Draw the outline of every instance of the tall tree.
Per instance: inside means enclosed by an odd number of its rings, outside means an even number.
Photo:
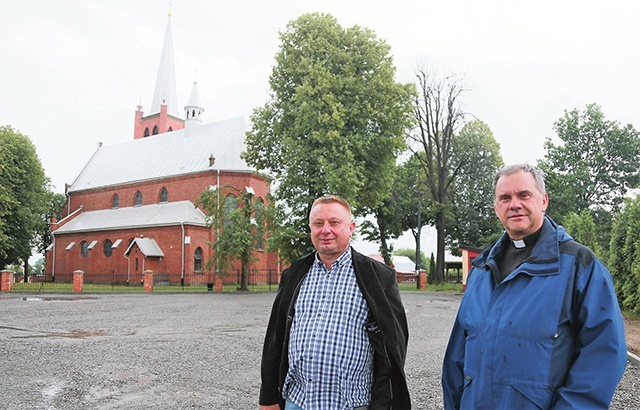
[[[640,314],[640,195],[633,200],[628,200],[622,210],[618,214],[613,226],[609,262],[608,266],[614,280],[617,296],[622,308]]]
[[[446,241],[451,252],[455,255],[461,244],[482,248],[487,246],[501,234],[503,229],[493,209],[494,198],[493,189],[493,178],[497,172],[504,164],[500,151],[500,147],[488,125],[478,119],[465,124],[456,137],[459,149],[454,152],[454,156],[470,157],[472,161],[465,161],[458,158],[453,162],[463,164],[454,182],[454,188],[451,195],[452,201],[451,212],[447,214]]]
[[[280,236],[281,255],[290,260],[313,247],[309,239],[308,216],[313,199],[328,193],[339,194],[352,204],[356,215],[362,215],[368,210],[376,209],[390,193],[396,157],[406,147],[405,132],[412,124],[411,103],[415,90],[414,84],[399,84],[394,81],[395,69],[390,53],[390,47],[370,30],[356,26],[344,30],[331,15],[313,13],[303,15],[288,24],[286,30],[280,33],[281,44],[270,79],[271,94],[265,105],[255,109],[252,115],[252,128],[247,134],[247,149],[243,156],[248,163],[265,172],[276,181],[273,194],[284,218],[279,224],[287,234]]]
[[[24,263],[26,280],[28,275],[28,260],[32,253],[32,248],[36,245],[44,223],[49,222],[42,217],[48,213],[48,192],[50,192],[50,183],[45,174],[32,142],[28,137],[15,130],[10,126],[0,126],[0,268],[15,263]]]
[[[457,176],[473,157],[469,155],[456,155],[457,150],[461,149],[456,138],[456,133],[465,118],[458,100],[463,91],[461,84],[455,77],[449,77],[436,82],[427,71],[419,68],[417,72],[418,91],[419,95],[415,98],[414,110],[418,128],[411,134],[412,143],[411,148],[419,160],[426,177],[426,184],[430,192],[437,236],[436,261],[435,279],[438,283],[444,281],[446,221],[451,202],[451,190]]]
[[[224,276],[233,265],[234,261],[239,260],[241,264],[241,278],[239,286],[239,290],[248,290],[249,265],[256,259],[252,253],[256,248],[256,241],[265,239],[259,226],[264,226],[266,213],[256,204],[256,198],[249,192],[241,190],[237,197],[228,193],[233,189],[230,185],[218,189],[203,191],[196,204],[202,207],[207,216],[207,224],[215,231],[215,239],[212,244],[212,257],[206,261],[206,269],[214,269],[217,275]],[[260,208],[260,212],[255,213],[256,218],[252,217],[256,208]]]
[[[564,112],[564,116],[554,123],[554,130],[562,142],[556,146],[549,137],[545,143],[546,155],[538,164],[546,173],[546,185],[553,205],[549,207],[548,213],[561,224],[570,211],[579,214],[585,209],[597,210],[603,209],[613,214],[623,200],[628,190],[638,186],[640,179],[640,139],[636,130],[630,124],[623,127],[616,121],[607,120],[598,105],[589,103],[584,111],[580,112],[576,109]]]

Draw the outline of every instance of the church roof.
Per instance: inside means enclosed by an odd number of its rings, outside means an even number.
[[[232,119],[216,122],[133,140],[110,146],[100,146],[68,189],[68,192],[99,188],[201,172],[208,170],[251,172],[251,168],[239,156],[245,149],[244,141],[246,130],[243,116]],[[208,158],[213,155],[215,162],[212,166]]]
[[[183,224],[206,226],[205,216],[201,210],[195,207],[191,201],[178,201],[176,202],[102,210],[84,212],[61,227],[54,231],[56,235],[61,234],[83,232],[126,229],[145,227],[170,226]]]

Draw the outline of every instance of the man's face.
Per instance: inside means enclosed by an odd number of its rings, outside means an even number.
[[[524,171],[520,171],[510,175],[503,175],[498,181],[496,185],[495,192],[494,209],[498,217],[504,226],[509,236],[514,240],[521,239],[535,232],[542,226],[544,218],[544,213],[548,204],[548,198],[547,193],[543,194],[537,189],[533,175]]]
[[[355,228],[355,222],[351,221],[351,216],[348,210],[342,205],[338,203],[319,203],[312,209],[309,217],[312,243],[320,255],[321,260],[335,260],[348,248],[351,236]]]

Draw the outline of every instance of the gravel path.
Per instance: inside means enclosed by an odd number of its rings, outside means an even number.
[[[236,294],[145,294],[123,295],[30,295],[9,293],[0,295],[0,409],[256,409],[259,386],[259,363],[265,328],[274,293]],[[401,295],[407,310],[411,335],[406,368],[414,409],[441,409],[440,367],[450,330],[461,296],[426,292],[406,292]],[[637,391],[640,373],[638,367],[630,363],[611,405],[616,409],[640,408],[640,395]]]

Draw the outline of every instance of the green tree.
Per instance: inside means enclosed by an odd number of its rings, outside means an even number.
[[[32,249],[37,245],[44,225],[48,226],[48,221],[42,218],[48,211],[48,193],[50,189],[49,179],[45,176],[44,171],[31,140],[26,136],[15,130],[10,126],[0,126],[0,267],[18,263],[24,264],[25,281],[28,281],[28,260],[32,253]]]
[[[433,253],[431,253],[428,266],[428,283],[435,283],[436,269],[436,263],[435,258]]]
[[[622,211],[618,213],[613,226],[608,267],[613,277],[618,298],[622,308],[640,314],[640,196],[632,200],[628,200]]]
[[[238,197],[230,194],[225,197],[223,193],[236,188],[226,186],[218,189],[203,191],[196,202],[196,206],[201,206],[207,216],[207,225],[213,229],[215,234],[215,239],[212,243],[212,256],[206,262],[206,268],[215,270],[216,274],[224,276],[233,265],[234,261],[239,260],[241,264],[241,280],[239,290],[248,290],[248,278],[250,262],[257,260],[253,254],[258,239],[263,240],[263,230],[257,227],[266,225],[264,219],[266,212],[257,212],[258,220],[252,217],[257,206],[263,211],[262,205],[256,205],[256,199],[251,192],[240,191]]]
[[[566,230],[575,240],[591,249],[601,259],[605,260],[603,252],[600,246],[596,232],[596,225],[593,217],[589,209],[584,209],[579,215],[574,212],[569,213],[565,218],[563,226]]]
[[[380,244],[380,252],[387,264],[391,266],[391,256],[394,252],[389,240],[398,238],[407,230],[411,230],[418,249],[418,211],[420,199],[424,200],[428,195],[425,191],[421,170],[418,162],[413,156],[397,167],[391,195],[384,200],[382,204],[371,212],[376,220],[365,220],[360,228],[365,240]],[[424,227],[428,222],[428,215],[423,215],[420,225]],[[414,250],[414,261],[416,255]]]
[[[459,255],[459,245],[465,245],[482,248],[487,246],[496,239],[502,233],[503,228],[495,214],[493,207],[494,199],[493,186],[493,179],[498,170],[504,166],[504,162],[500,154],[500,147],[488,125],[478,119],[465,124],[456,137],[460,148],[453,154],[472,158],[471,162],[456,158],[454,162],[462,165],[451,190],[451,206],[447,221],[446,240],[448,247],[452,254]]]
[[[564,116],[554,123],[554,130],[562,142],[556,146],[549,137],[545,143],[546,155],[538,164],[546,174],[546,185],[552,204],[548,211],[549,215],[562,225],[569,212],[580,214],[585,208],[598,212],[615,213],[630,188],[637,187],[640,180],[640,139],[636,130],[630,124],[623,127],[616,121],[607,120],[598,105],[589,103],[584,111],[580,112],[576,109],[564,112]]]
[[[460,151],[466,148],[456,134],[464,119],[464,114],[460,107],[459,98],[464,90],[458,80],[452,77],[437,81],[424,69],[418,69],[417,74],[419,93],[415,100],[414,108],[417,128],[411,135],[413,152],[419,160],[424,173],[431,200],[430,212],[434,215],[434,223],[437,235],[435,284],[444,281],[446,223],[448,211],[450,213],[453,185],[458,175],[473,159],[473,155],[465,155]]]
[[[411,102],[416,87],[412,84],[399,84],[394,81],[395,72],[389,46],[370,30],[356,26],[344,30],[331,15],[314,13],[303,15],[288,24],[286,30],[280,33],[280,48],[275,58],[276,62],[269,80],[271,93],[265,105],[255,109],[251,117],[253,127],[247,134],[247,149],[242,157],[251,165],[265,172],[276,181],[273,194],[279,208],[278,216],[282,218],[277,225],[287,232],[278,236],[281,256],[288,261],[313,248],[309,238],[308,216],[313,199],[328,193],[341,195],[353,205],[355,215],[362,215],[380,206],[390,193],[396,157],[406,147],[405,132],[412,125]]]

